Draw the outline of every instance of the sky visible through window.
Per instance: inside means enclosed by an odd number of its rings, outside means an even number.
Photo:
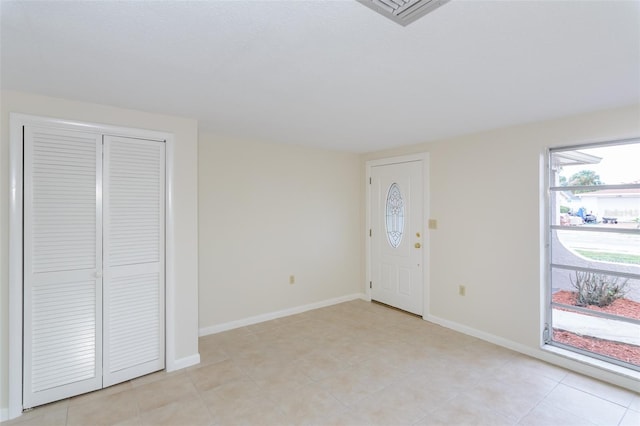
[[[568,179],[574,174],[582,170],[592,170],[600,176],[600,181],[604,184],[619,184],[640,183],[640,143],[622,145],[583,149],[578,149],[579,152],[603,158],[598,164],[592,164],[572,166],[563,166],[560,176],[563,176]]]

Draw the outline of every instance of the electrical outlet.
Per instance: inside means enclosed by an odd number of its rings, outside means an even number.
[[[289,284],[293,285],[294,283],[295,285],[295,275],[290,275],[289,278]]]
[[[466,294],[466,287],[463,285],[459,285],[458,292],[460,296],[465,296]]]

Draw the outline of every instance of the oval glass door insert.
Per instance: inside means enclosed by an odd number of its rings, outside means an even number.
[[[388,190],[386,201],[386,217],[385,224],[388,241],[393,248],[398,248],[402,239],[404,227],[404,201],[399,186],[395,183],[393,183]]]

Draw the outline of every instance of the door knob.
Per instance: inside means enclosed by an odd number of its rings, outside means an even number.
[[[421,248],[421,244],[419,243],[415,243],[415,248]]]

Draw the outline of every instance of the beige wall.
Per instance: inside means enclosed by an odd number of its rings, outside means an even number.
[[[175,137],[174,175],[175,259],[176,304],[175,341],[176,360],[197,356],[197,295],[198,287],[197,264],[197,126],[196,120],[154,114],[99,105],[13,92],[3,91],[1,95],[0,190],[0,306],[1,313],[0,342],[0,407],[6,408],[8,403],[8,290],[9,170],[9,113],[13,112],[82,121],[162,131],[173,133]]]
[[[438,228],[429,232],[430,268],[429,314],[443,322],[478,331],[480,335],[490,336],[499,341],[540,356],[548,356],[539,350],[541,329],[541,284],[544,278],[540,261],[542,249],[540,228],[542,203],[541,192],[541,160],[546,147],[636,137],[640,135],[640,106],[636,106],[503,129],[365,155],[362,161],[425,151],[430,153],[430,216],[438,221]],[[458,285],[466,285],[466,297],[458,296]],[[612,376],[599,376],[612,381]],[[631,382],[617,381],[623,385]]]
[[[176,300],[176,359],[197,354],[197,331],[253,317],[364,292],[364,166],[366,160],[420,152],[430,152],[430,216],[438,220],[438,229],[429,232],[430,265],[428,314],[434,319],[465,329],[550,360],[550,356],[539,350],[541,314],[541,191],[541,157],[546,147],[640,136],[640,105],[499,130],[364,155],[268,143],[231,140],[208,134],[197,135],[197,123],[192,120],[13,92],[2,92],[0,160],[0,407],[7,407],[8,188],[8,112],[50,116],[171,132],[175,134]],[[560,361],[569,367],[624,385],[633,383],[574,363]],[[459,284],[467,286],[465,297],[456,295]],[[287,283],[291,274],[297,276],[295,285]]]
[[[201,133],[199,141],[199,283],[200,328],[212,330],[223,324],[357,293],[363,293],[362,227],[362,176],[359,155],[287,145],[231,140]],[[289,275],[296,275],[296,284],[289,285]]]

